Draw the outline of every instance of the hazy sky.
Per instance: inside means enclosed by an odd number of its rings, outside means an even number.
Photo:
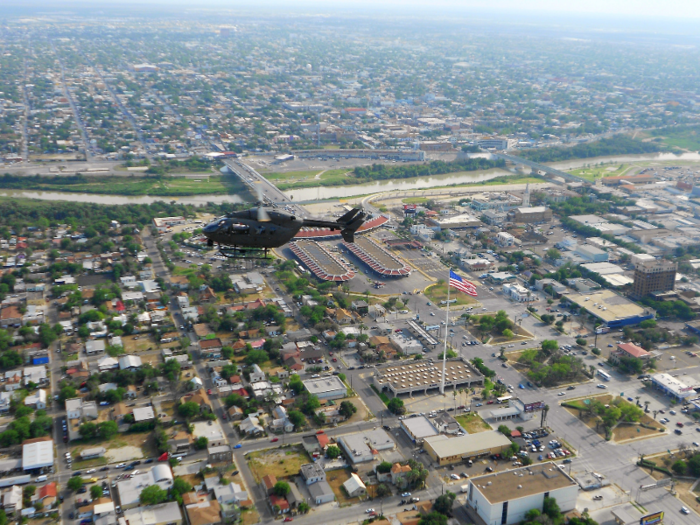
[[[276,6],[297,9],[303,6],[314,6],[321,11],[325,10],[330,11],[334,8],[350,9],[357,8],[418,8],[422,10],[434,10],[436,15],[443,11],[455,11],[476,10],[480,11],[533,12],[537,11],[553,14],[573,14],[660,17],[687,19],[689,17],[700,18],[700,1],[696,0],[254,0],[72,0],[31,0],[23,2],[19,0],[3,0],[9,5],[29,4],[33,6],[49,8],[81,3],[97,6],[101,4],[116,7],[120,5],[176,4],[194,7],[223,6],[232,9]]]
[[[392,14],[399,18],[407,17],[436,18],[459,20],[465,19],[480,23],[538,24],[547,27],[567,27],[571,29],[597,28],[642,32],[682,34],[698,36],[696,24],[700,16],[700,0],[0,0],[0,15],[30,15],[35,12],[61,11],[86,13],[101,10],[111,13],[122,8],[137,9],[137,13],[146,15],[167,6],[169,15],[177,16],[185,10],[223,9],[228,12],[278,14],[289,12],[308,14],[332,14],[337,11],[360,16],[380,15],[382,20],[390,22]]]

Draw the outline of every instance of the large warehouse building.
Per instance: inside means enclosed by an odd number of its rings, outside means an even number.
[[[655,317],[655,312],[647,307],[641,307],[628,299],[609,290],[601,290],[584,293],[570,294],[565,297],[568,301],[579,306],[589,314],[601,320],[605,326],[612,328],[620,328],[624,326],[633,325]]]
[[[577,483],[554,463],[544,463],[539,465],[520,468],[483,476],[470,481],[466,507],[476,513],[488,525],[509,525],[519,523],[525,518],[525,514],[532,509],[542,510],[545,497],[554,498],[563,514],[575,508],[579,487]]]
[[[355,276],[355,272],[347,267],[336,257],[329,253],[322,245],[315,241],[303,240],[293,242],[289,243],[289,248],[300,261],[318,278],[322,280],[338,282],[343,282],[351,279]]]
[[[347,394],[347,388],[340,378],[336,376],[327,376],[319,378],[304,380],[303,383],[309,393],[318,397],[318,399],[339,399],[345,397]]]
[[[425,438],[423,447],[431,458],[440,466],[457,463],[467,460],[500,453],[511,446],[511,441],[498,431],[487,431],[458,437],[450,438],[443,434]]]

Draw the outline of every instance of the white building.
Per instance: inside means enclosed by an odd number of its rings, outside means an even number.
[[[25,405],[32,407],[38,410],[42,409],[46,409],[47,395],[46,390],[42,389],[37,389],[34,393],[27,396],[24,401]]]
[[[177,216],[173,217],[153,218],[153,224],[159,233],[163,233],[173,226],[176,225],[186,224],[186,221],[184,217]]]
[[[95,340],[87,340],[85,347],[87,355],[92,355],[105,352],[106,347],[104,339],[97,339]]]
[[[396,445],[387,432],[382,429],[375,429],[342,436],[338,439],[338,443],[350,459],[352,463],[359,463],[375,460],[375,451],[391,450]]]
[[[575,508],[579,487],[577,483],[555,464],[546,463],[538,465],[509,470],[480,477],[470,481],[466,504],[476,512],[487,525],[509,525],[521,522],[526,513],[533,508],[542,511],[545,497],[555,498],[562,513],[569,512]]]
[[[48,439],[45,441],[36,442],[23,445],[22,450],[22,468],[24,471],[44,468],[52,466],[54,462],[54,443],[52,439]]]
[[[505,283],[502,288],[504,295],[509,298],[518,302],[528,302],[537,301],[538,299],[537,295],[523,286],[519,284],[515,283]]]
[[[121,371],[126,369],[131,370],[139,369],[142,365],[142,359],[138,356],[130,355],[126,355],[119,358],[119,367]]]
[[[140,472],[130,478],[119,481],[117,485],[117,489],[122,508],[126,509],[139,505],[139,498],[142,490],[147,487],[153,485],[157,485],[167,492],[172,487],[173,481],[173,475],[169,465],[161,463],[149,470]],[[173,505],[178,505],[174,502]]]
[[[315,379],[304,380],[303,383],[309,393],[315,395],[320,399],[337,399],[345,397],[347,394],[347,388],[343,382],[336,376],[328,376]]]
[[[499,232],[496,237],[495,242],[503,247],[513,246],[515,243],[515,237],[507,232]]]

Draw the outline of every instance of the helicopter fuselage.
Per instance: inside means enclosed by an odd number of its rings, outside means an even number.
[[[265,209],[270,220],[262,222],[257,219],[258,215],[257,208],[248,210],[230,213],[211,222],[203,230],[204,235],[213,243],[227,246],[253,248],[272,248],[279,247],[287,243],[296,235],[305,222],[295,215],[275,209]]]

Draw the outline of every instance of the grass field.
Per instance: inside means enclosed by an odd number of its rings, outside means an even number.
[[[440,304],[440,301],[447,300],[447,283],[437,284],[429,286],[425,291],[425,296],[437,306],[445,306]],[[450,304],[450,307],[476,304],[478,300],[471,296],[453,289],[454,290],[450,290],[450,300],[456,300],[456,302]]]
[[[402,203],[407,204],[423,204],[427,202],[429,198],[425,197],[409,197],[401,200]]]
[[[305,450],[301,447],[284,447],[286,448],[269,449],[251,453],[248,456],[248,465],[258,484],[264,475],[273,474],[278,480],[288,478],[298,474],[301,466],[311,461]]]
[[[657,135],[653,140],[660,139],[662,143],[668,145],[691,151],[696,151],[700,150],[700,129],[681,129],[674,130],[659,130]]]
[[[456,421],[470,434],[472,434],[492,430],[492,427],[487,423],[476,413],[462,414],[464,415],[455,416]]]
[[[622,164],[620,165],[611,165],[595,166],[587,168],[576,169],[569,172],[572,174],[584,178],[590,181],[594,181],[601,178],[622,176],[635,166],[632,165]]]

